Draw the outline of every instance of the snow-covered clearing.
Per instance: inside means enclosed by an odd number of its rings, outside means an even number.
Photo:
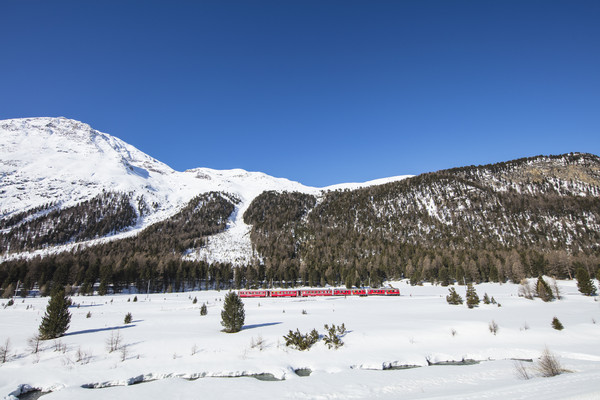
[[[517,297],[518,285],[481,284],[475,286],[480,297],[486,292],[502,305],[482,305],[470,311],[466,306],[451,306],[446,303],[447,288],[436,286],[413,287],[404,282],[392,283],[401,290],[401,297],[349,297],[294,299],[245,299],[246,324],[243,330],[235,334],[220,333],[220,313],[225,292],[210,291],[144,295],[126,295],[75,297],[70,329],[60,341],[46,341],[37,355],[28,350],[27,339],[35,334],[48,300],[37,298],[18,299],[13,307],[0,308],[0,346],[10,339],[11,358],[0,366],[0,398],[12,398],[22,385],[53,391],[43,399],[166,398],[230,398],[261,399],[267,397],[294,399],[522,399],[535,398],[558,399],[600,399],[600,301],[580,295],[573,281],[558,282],[565,299],[549,303]],[[344,324],[349,331],[343,338],[345,345],[337,350],[329,350],[321,340],[311,350],[302,352],[285,347],[283,335],[297,328],[304,333],[314,328],[324,335],[323,324]],[[545,346],[556,354],[565,369],[572,371],[552,378],[535,377],[534,366]],[[529,381],[516,377],[514,359],[534,359],[523,363],[533,376]],[[118,334],[126,350],[109,353],[106,347],[107,339]],[[464,360],[482,361],[473,365],[428,365],[428,363]],[[246,375],[269,373],[281,381],[263,381]],[[561,331],[553,330],[550,322],[556,315],[566,328]],[[305,368],[312,370],[311,376],[301,377],[293,371]],[[133,323],[124,326],[123,319],[127,311],[133,314]],[[419,368],[388,370],[383,368],[413,364]],[[496,336],[490,332],[489,325],[492,320],[500,326]],[[199,310],[202,303],[208,304],[208,315],[200,316]],[[464,297],[464,287],[458,285],[457,290]],[[57,342],[64,348],[55,351]]]

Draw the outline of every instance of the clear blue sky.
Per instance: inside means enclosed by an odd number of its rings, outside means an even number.
[[[600,154],[600,1],[553,0],[389,1],[221,1],[43,1],[7,0],[0,3],[0,119],[37,116],[63,116],[89,123],[92,127],[118,137],[180,171],[200,166],[220,169],[243,168],[318,186],[404,174],[415,174],[451,167],[509,160],[518,157],[579,151]]]

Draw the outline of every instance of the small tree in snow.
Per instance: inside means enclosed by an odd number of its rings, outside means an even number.
[[[545,302],[548,302],[554,300],[554,296],[552,291],[550,287],[543,277],[540,275],[538,278],[536,285],[536,292],[537,296]]]
[[[466,301],[468,308],[473,308],[479,305],[480,301],[479,297],[475,289],[471,283],[469,283],[467,287],[466,300]]]
[[[457,293],[454,287],[450,287],[452,288],[449,288],[449,293],[446,297],[447,302],[452,305],[458,305],[463,304],[463,300],[461,296]]]
[[[57,287],[52,294],[47,307],[45,315],[42,319],[39,329],[40,336],[42,340],[54,339],[60,337],[68,330],[70,322],[71,316],[68,309],[71,304],[71,300],[67,297],[63,288],[61,287]]]
[[[552,323],[551,324],[554,329],[559,331],[564,329],[564,327],[563,325],[557,317],[553,317]]]
[[[578,290],[583,294],[587,296],[592,296],[596,295],[596,288],[593,283],[588,272],[585,268],[581,267],[576,270],[576,277]]]
[[[234,292],[230,291],[225,297],[223,306],[223,310],[221,314],[222,319],[221,323],[224,328],[223,331],[229,333],[240,332],[244,324],[245,316],[244,305],[240,297]]]

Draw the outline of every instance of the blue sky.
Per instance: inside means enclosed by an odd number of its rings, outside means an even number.
[[[262,172],[316,186],[432,171],[451,167],[502,161],[527,156],[578,151],[600,154],[600,1],[490,1],[485,0],[457,1],[325,1],[46,1],[8,0],[0,3],[0,119],[37,116],[63,116],[89,123],[92,127],[120,138],[180,171],[201,166],[219,169],[240,168]]]

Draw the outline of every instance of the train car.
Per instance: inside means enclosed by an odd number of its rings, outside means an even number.
[[[352,295],[352,291],[349,289],[334,289],[333,291],[333,295],[336,296],[345,296]]]
[[[368,289],[367,292],[368,295],[381,295],[385,296],[394,295],[400,296],[399,289],[390,288],[386,288],[384,289]]]
[[[362,288],[360,289],[352,289],[351,292],[352,295],[363,296],[367,296],[367,289]]]
[[[304,290],[300,290],[300,295],[303,297],[324,296],[332,296],[333,294],[332,290],[330,289],[308,289]]]
[[[238,293],[239,297],[246,298],[253,298],[258,297],[260,298],[265,297],[269,297],[270,293],[269,291],[265,290],[239,290]]]
[[[271,292],[271,296],[269,297],[298,297],[298,291],[296,290],[272,290]]]

